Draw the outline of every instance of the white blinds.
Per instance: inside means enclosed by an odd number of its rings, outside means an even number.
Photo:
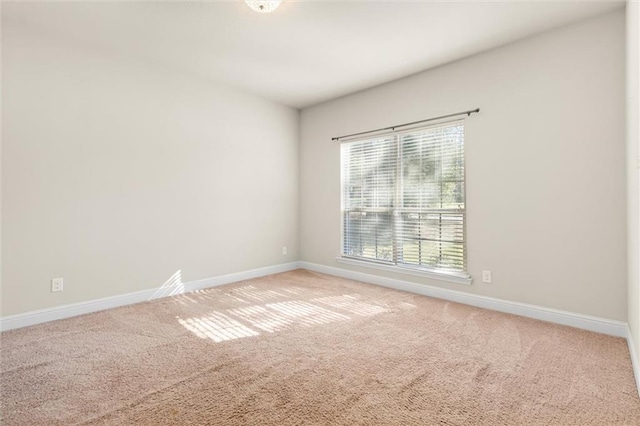
[[[466,270],[465,239],[464,137],[464,124],[460,121],[349,143],[342,144],[342,211],[343,217],[342,256],[381,261],[387,263],[443,271],[460,272]]]

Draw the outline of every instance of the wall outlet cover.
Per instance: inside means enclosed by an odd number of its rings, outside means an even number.
[[[51,292],[58,292],[63,291],[63,278],[53,278],[51,281]]]

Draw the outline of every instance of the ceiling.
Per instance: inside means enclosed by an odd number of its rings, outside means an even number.
[[[248,8],[242,1],[208,2],[177,1],[171,2],[19,2],[2,4],[3,23],[38,26],[96,47],[142,58],[148,61],[235,87],[292,107],[302,108],[399,78],[569,23],[607,12],[625,4],[619,1],[583,2],[525,1],[491,2],[486,0],[456,1],[323,1],[286,0],[272,14],[259,14]]]

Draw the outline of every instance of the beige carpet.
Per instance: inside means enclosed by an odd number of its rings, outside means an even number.
[[[640,425],[640,403],[635,388],[628,351],[625,340],[299,270],[185,295],[173,297],[3,333],[1,337],[1,395],[2,425],[100,424],[105,425],[499,425]]]

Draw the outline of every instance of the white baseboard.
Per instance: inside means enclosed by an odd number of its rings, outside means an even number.
[[[156,288],[83,302],[7,316],[0,318],[0,331],[5,331],[85,314],[146,301],[175,295],[250,279],[292,270],[299,268],[299,261],[266,267],[184,283],[168,287]]]
[[[146,301],[161,297],[179,294],[301,268],[336,276],[428,296],[507,313],[518,315],[620,337],[629,338],[627,323],[533,305],[510,301],[390,278],[307,262],[302,261],[277,265],[184,283],[178,287],[158,288],[84,302],[24,313],[0,318],[0,330],[3,331],[117,307]]]
[[[522,316],[610,335],[618,337],[628,338],[627,324],[623,322],[528,304],[510,301],[422,284],[374,275],[302,261],[298,263],[300,268],[395,289],[483,308]]]
[[[627,341],[629,350],[635,379],[638,391],[640,397],[640,362],[636,348],[630,328],[627,325]]]

